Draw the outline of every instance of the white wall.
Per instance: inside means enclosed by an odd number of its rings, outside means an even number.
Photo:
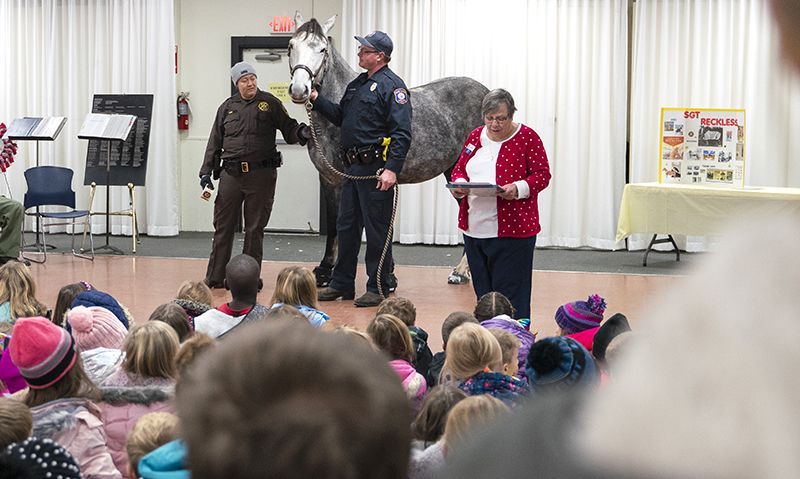
[[[178,168],[180,196],[181,231],[212,231],[213,203],[201,201],[198,174],[215,113],[220,104],[230,96],[230,37],[235,36],[269,36],[269,21],[276,15],[293,15],[298,9],[306,20],[313,17],[322,21],[335,14],[340,14],[341,0],[272,0],[268,2],[258,2],[251,0],[177,0],[176,5],[176,36],[178,40],[178,91],[189,91],[192,114],[189,130],[179,133],[179,163]],[[337,24],[330,33],[335,44],[340,44],[341,27]],[[267,80],[259,78],[259,83],[265,87]]]

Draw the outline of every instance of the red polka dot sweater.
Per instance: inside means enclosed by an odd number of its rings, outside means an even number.
[[[528,237],[538,234],[540,230],[537,195],[548,186],[551,178],[547,156],[542,142],[536,131],[522,124],[516,135],[504,142],[498,154],[496,166],[496,184],[505,185],[522,179],[529,185],[530,195],[527,199],[507,200],[497,197],[498,237]],[[462,152],[452,173],[452,182],[461,179],[469,181],[465,166],[481,147],[481,133],[485,126],[480,126],[471,132],[464,143]],[[458,227],[464,231],[469,231],[469,201],[463,200],[460,206],[458,221]]]

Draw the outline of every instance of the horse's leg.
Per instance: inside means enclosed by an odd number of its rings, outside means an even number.
[[[464,284],[468,284],[470,280],[470,271],[465,252],[463,254],[459,263],[450,274],[448,277],[448,283],[457,285]],[[451,174],[455,164],[453,164],[445,171],[443,173],[447,181],[450,182],[452,178]],[[455,200],[458,202],[463,200]]]
[[[337,218],[341,191],[339,187],[334,186],[327,182],[320,176],[320,179],[325,207],[325,221],[327,232],[326,245],[324,255],[319,265],[313,271],[315,275],[317,286],[321,288],[329,285],[335,263],[337,252]]]

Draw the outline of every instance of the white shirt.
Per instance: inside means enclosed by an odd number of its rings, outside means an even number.
[[[468,182],[477,182],[496,183],[496,166],[498,155],[503,144],[511,139],[519,133],[522,124],[518,124],[517,128],[509,138],[501,142],[494,141],[488,138],[487,127],[481,131],[481,146],[466,164],[466,172],[469,178]],[[498,237],[497,198],[468,195],[466,199],[469,203],[468,216],[469,231],[462,230],[462,233],[474,238],[493,238]],[[518,192],[518,199],[527,199],[530,193],[529,186],[526,181],[520,180],[515,182]],[[455,182],[467,182],[462,177]]]

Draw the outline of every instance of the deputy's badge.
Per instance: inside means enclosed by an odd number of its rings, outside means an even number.
[[[264,112],[268,111],[269,107],[268,103],[265,101],[260,101],[257,106],[260,111]]]
[[[375,91],[377,87],[377,83],[372,83],[370,87],[370,91]]]
[[[407,91],[403,88],[398,88],[393,91],[394,98],[396,103],[401,104],[406,104],[408,101],[408,95]]]

